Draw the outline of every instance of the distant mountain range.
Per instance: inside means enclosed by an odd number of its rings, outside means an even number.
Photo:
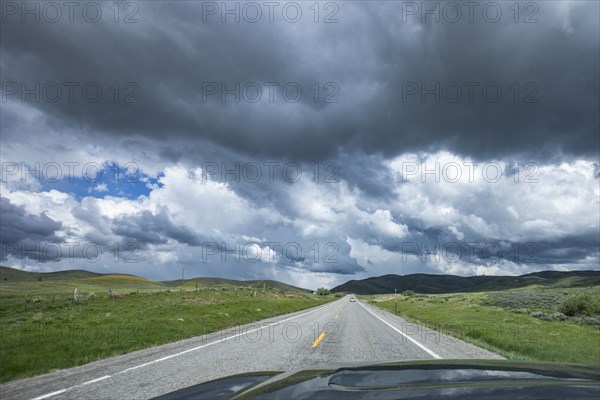
[[[158,282],[139,277],[133,275],[112,273],[108,274],[97,273],[84,270],[68,270],[44,273],[24,271],[8,267],[0,266],[0,283],[16,282],[23,281],[54,281],[59,280],[66,281],[70,281],[83,279],[95,281],[99,283],[111,283],[118,282],[120,278],[126,277],[135,278],[136,284],[159,288],[182,287],[225,287],[247,287],[259,289],[278,290],[286,292],[310,292],[310,290],[297,287],[273,280],[235,280],[219,278],[213,278],[199,277],[181,280],[165,281]]]
[[[521,288],[529,286],[556,287],[586,287],[600,285],[600,271],[543,271],[519,276],[480,276],[464,277],[451,275],[415,274],[401,276],[392,274],[360,280],[351,280],[330,290],[334,292],[343,292],[359,294],[376,294],[393,293],[396,289],[399,294],[406,290],[411,290],[417,293],[431,294],[461,292],[496,291]]]
[[[600,271],[544,271],[518,276],[479,276],[465,277],[450,275],[425,274],[397,275],[392,274],[360,280],[351,280],[330,290],[334,292],[342,292],[360,294],[375,294],[394,293],[394,289],[399,293],[407,290],[427,294],[488,291],[496,291],[534,286],[545,287],[586,287],[600,285]],[[309,290],[272,280],[235,280],[220,278],[199,277],[181,280],[163,281],[159,282],[132,275],[112,273],[104,274],[83,270],[67,270],[47,273],[31,272],[0,266],[0,282],[37,281],[52,281],[59,280],[73,282],[73,280],[90,280],[98,283],[115,284],[125,279],[130,283],[134,281],[136,285],[159,288],[184,287],[244,287],[263,289],[280,290],[286,292],[309,292]]]

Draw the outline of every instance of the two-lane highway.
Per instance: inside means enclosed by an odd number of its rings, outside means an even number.
[[[359,301],[350,302],[350,295],[326,305],[222,331],[95,362],[79,367],[58,371],[32,378],[12,382],[0,386],[0,398],[5,399],[146,399],[210,380],[238,373],[254,371],[304,369],[317,366],[334,366],[352,363],[370,363],[422,359],[502,358],[495,354],[416,324],[408,323],[403,319]]]

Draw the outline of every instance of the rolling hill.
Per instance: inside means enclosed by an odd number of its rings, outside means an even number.
[[[400,292],[407,290],[427,294],[494,291],[532,287],[587,287],[600,285],[600,271],[543,271],[519,276],[478,276],[466,277],[450,275],[422,274],[414,274],[402,276],[392,274],[360,280],[351,280],[332,289],[331,292],[342,292],[360,294],[379,294]],[[58,281],[111,287],[128,286],[155,288],[210,288],[214,287],[229,288],[233,287],[275,290],[286,292],[305,293],[311,291],[274,280],[236,280],[220,278],[199,277],[187,279],[157,282],[133,275],[121,274],[104,274],[83,270],[69,270],[45,273],[31,272],[0,266],[0,283],[44,281]]]
[[[104,274],[83,270],[68,270],[44,273],[24,271],[8,267],[0,266],[0,283],[26,282],[41,281],[66,281],[73,283],[112,287],[125,286],[139,287],[188,288],[226,287],[249,288],[273,290],[279,290],[284,292],[307,293],[312,291],[272,280],[235,280],[220,278],[198,277],[189,279],[157,282],[133,275],[112,273]]]
[[[195,287],[196,283],[200,287],[211,287],[215,286],[224,287],[243,287],[259,289],[276,290],[280,290],[286,292],[296,292],[301,293],[312,292],[309,290],[286,284],[278,281],[270,280],[235,280],[220,278],[210,278],[198,277],[184,280],[165,281],[161,283],[171,286]]]
[[[414,274],[402,276],[392,274],[360,280],[351,280],[332,289],[332,292],[343,292],[359,294],[375,294],[394,293],[394,289],[399,293],[406,290],[411,290],[418,293],[431,294],[465,292],[494,291],[523,288],[535,285],[543,287],[586,287],[600,285],[600,271],[544,271],[518,276],[479,276],[465,277],[450,275],[420,274]]]
[[[44,273],[36,272],[30,272],[12,268],[0,266],[0,281],[35,281],[40,279],[45,280],[63,280],[76,279],[91,278],[101,276],[102,274],[97,273],[84,270],[77,270],[79,269]]]

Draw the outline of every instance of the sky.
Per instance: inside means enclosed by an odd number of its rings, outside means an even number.
[[[376,1],[216,2],[206,1],[40,2],[2,1],[0,12],[0,158],[2,169],[0,209],[1,265],[42,272],[79,268],[103,273],[120,272],[161,280],[206,276],[239,279],[275,279],[306,288],[333,287],[349,280],[391,274],[519,275],[542,270],[600,270],[600,31],[600,4],[596,1],[498,1],[448,2]]]

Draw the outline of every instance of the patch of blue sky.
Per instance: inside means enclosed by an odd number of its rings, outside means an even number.
[[[102,164],[90,163],[72,169],[66,173],[62,170],[60,174],[48,175],[41,173],[34,177],[39,182],[41,191],[55,190],[71,194],[79,200],[85,197],[92,197],[101,198],[108,196],[121,197],[131,199],[135,199],[141,196],[148,196],[153,189],[163,187],[159,180],[164,175],[150,176],[139,169],[135,163],[120,164],[115,162],[106,162]]]

